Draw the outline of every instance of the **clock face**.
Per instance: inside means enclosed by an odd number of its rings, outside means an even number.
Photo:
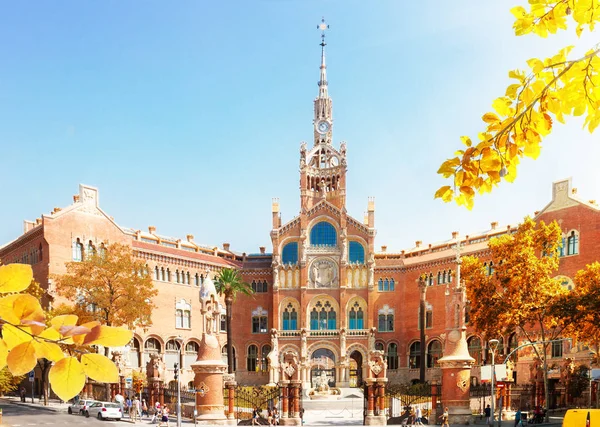
[[[321,134],[325,134],[329,131],[330,127],[330,125],[328,121],[322,120],[317,125],[317,131]]]

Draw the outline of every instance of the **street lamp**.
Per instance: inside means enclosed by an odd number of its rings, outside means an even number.
[[[179,346],[179,364],[176,364],[175,368],[176,372],[175,373],[177,381],[177,427],[181,427],[181,395],[180,391],[181,387],[180,382],[180,372],[177,372],[183,361],[182,359],[183,349],[183,339],[180,335],[175,339]]]
[[[491,375],[491,421],[492,427],[494,423],[495,405],[495,353],[498,347],[499,343],[499,339],[489,339],[488,344],[489,348],[492,354]]]

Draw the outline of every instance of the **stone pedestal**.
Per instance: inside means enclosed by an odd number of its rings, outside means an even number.
[[[364,423],[366,425],[387,425],[387,420],[385,400],[385,387],[388,381],[387,376],[387,362],[383,356],[383,352],[378,350],[370,350],[367,363],[367,377],[365,380],[365,391],[367,399],[367,410]]]
[[[469,354],[465,335],[466,327],[463,326],[460,331],[457,329],[452,330],[448,335],[444,357],[438,360],[442,371],[442,402],[443,406],[449,409],[449,424],[465,424],[471,421],[470,396],[470,384],[471,370],[474,360]]]
[[[194,383],[196,391],[196,405],[197,415],[196,420],[197,424],[206,425],[236,425],[235,419],[229,417],[225,415],[223,388],[224,383],[223,377],[227,369],[227,364],[221,360],[220,353],[220,347],[216,338],[212,335],[203,334],[197,361],[190,365],[195,374]],[[232,406],[230,401],[227,406]]]

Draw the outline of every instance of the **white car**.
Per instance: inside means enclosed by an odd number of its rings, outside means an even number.
[[[68,407],[68,413],[71,414],[76,414],[83,415],[90,405],[96,402],[95,400],[89,400],[81,399],[77,402],[72,404]]]
[[[118,421],[122,418],[123,414],[122,414],[120,405],[118,403],[106,402],[95,402],[90,405],[84,413],[87,418],[91,416],[96,417],[101,420],[114,419]]]

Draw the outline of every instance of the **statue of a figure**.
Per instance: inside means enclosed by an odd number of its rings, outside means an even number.
[[[273,270],[273,287],[275,288],[279,286],[279,269],[278,267],[274,267]]]
[[[302,142],[300,148],[300,168],[303,168],[306,164],[306,150],[307,146],[306,142]]]
[[[375,336],[376,328],[374,327],[372,327],[369,332],[368,343],[368,350],[370,351],[375,350]]]
[[[320,376],[316,378],[315,383],[315,387],[318,392],[325,392],[329,390],[329,386],[328,381],[329,383],[326,373],[322,370]]]
[[[275,367],[279,366],[278,336],[278,334],[277,329],[273,328],[272,330],[271,328],[271,346],[272,350],[271,351],[268,355],[269,361],[269,363],[271,367]]]
[[[308,351],[307,350],[307,333],[305,328],[301,328],[301,358],[305,359],[307,356]]]
[[[346,228],[343,228],[340,236],[341,238],[342,250],[342,254],[341,258],[342,262],[346,262],[347,258],[347,248],[348,244],[347,239],[347,232]]]
[[[307,232],[306,229],[302,229],[300,238],[301,242],[302,250],[302,261],[306,263],[307,258],[308,244]]]
[[[340,331],[340,352],[342,359],[346,354],[346,330],[345,328],[341,328]]]
[[[213,318],[212,309],[211,311],[210,309],[206,311],[205,318],[205,322],[206,326],[205,333],[210,335],[214,332],[212,331],[213,327]]]

